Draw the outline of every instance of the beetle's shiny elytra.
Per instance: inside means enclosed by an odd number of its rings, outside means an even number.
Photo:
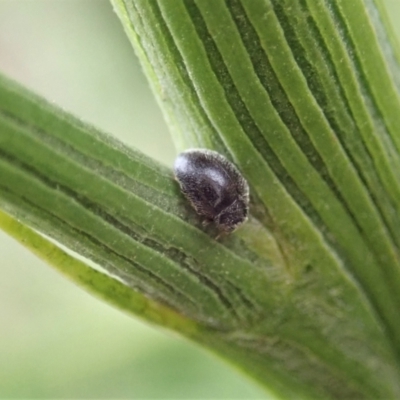
[[[204,149],[190,149],[179,154],[175,162],[174,167],[175,176],[180,186],[181,190],[198,214],[205,217],[205,220],[214,222],[219,230],[228,233],[234,231],[236,228],[247,220],[249,197],[249,189],[246,181],[235,166],[223,156],[216,152]]]

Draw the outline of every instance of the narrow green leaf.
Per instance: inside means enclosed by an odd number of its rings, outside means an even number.
[[[247,0],[111,0],[132,42],[167,119],[173,122],[171,129],[178,148],[201,146],[213,148],[231,157],[247,177],[251,186],[253,213],[274,236],[289,274],[286,286],[277,284],[284,296],[275,305],[274,315],[280,314],[284,320],[276,321],[268,313],[256,331],[288,340],[309,351],[331,369],[329,375],[339,380],[333,383],[320,376],[309,360],[290,371],[293,376],[313,388],[306,389],[336,398],[349,397],[398,397],[398,360],[400,353],[400,321],[397,315],[400,308],[400,219],[400,163],[398,123],[400,113],[393,55],[381,48],[384,29],[372,1]],[[378,338],[393,359],[394,372],[387,386],[369,376],[374,350],[370,347]],[[349,342],[368,344],[368,348],[354,347]],[[298,354],[297,361],[306,359]]]
[[[50,241],[33,230],[22,224],[8,215],[0,211],[0,225],[3,230],[63,274],[86,290],[100,297],[125,311],[139,315],[150,322],[160,324],[166,327],[184,332],[189,336],[194,336],[194,332],[198,329],[193,322],[185,318],[166,307],[145,297],[142,293],[132,290],[117,280],[113,279],[92,268],[61,249],[54,243]]]
[[[0,189],[5,208],[27,219],[35,226],[44,224],[51,235],[73,249],[101,264],[132,286],[197,318],[219,326],[230,325],[233,317],[250,318],[239,297],[229,301],[227,293],[235,292],[237,283],[248,282],[248,288],[242,287],[243,294],[266,281],[267,277],[260,279],[259,272],[234,248],[228,249],[183,220],[188,215],[188,207],[182,200],[171,172],[108,137],[95,132],[37,99],[28,98],[21,99],[20,89],[4,80],[0,99],[2,106],[0,122],[0,164],[1,180]],[[218,268],[222,261],[232,265],[232,275],[225,290],[220,290],[219,282],[226,281],[225,273]],[[203,274],[197,260],[209,263],[209,271]],[[232,309],[232,301],[238,303],[238,309]],[[251,275],[258,278],[251,283]],[[209,248],[208,254],[203,254],[205,248]],[[153,266],[149,270],[148,261]]]

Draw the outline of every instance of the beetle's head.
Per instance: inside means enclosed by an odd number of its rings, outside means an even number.
[[[229,233],[235,230],[243,223],[247,220],[248,208],[246,202],[241,199],[238,199],[226,208],[220,212],[220,214],[214,219],[215,223],[220,230]]]

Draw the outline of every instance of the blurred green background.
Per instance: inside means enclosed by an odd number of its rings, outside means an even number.
[[[265,392],[211,354],[180,338],[130,317],[89,295],[69,282],[0,231],[0,398],[216,398],[245,399],[266,398]],[[0,70],[58,105],[136,148],[168,165],[172,165],[175,153],[168,131],[131,47],[116,16],[107,0],[0,0]],[[400,36],[400,0],[385,0],[395,29]]]

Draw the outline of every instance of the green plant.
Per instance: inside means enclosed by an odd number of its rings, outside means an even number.
[[[396,85],[397,65],[376,9],[382,6],[371,1],[185,0],[113,0],[113,4],[133,44],[169,124],[178,149],[197,146],[216,149],[233,159],[251,184],[251,219],[236,233],[217,242],[208,228],[205,233],[199,220],[182,197],[170,170],[60,111],[6,79],[0,79],[0,182],[1,226],[78,283],[124,309],[180,332],[232,361],[281,397],[312,398],[395,398],[400,395],[399,376],[400,323],[397,317],[400,304],[399,231],[399,101]],[[60,249],[28,226],[96,262],[102,269],[95,270]]]

